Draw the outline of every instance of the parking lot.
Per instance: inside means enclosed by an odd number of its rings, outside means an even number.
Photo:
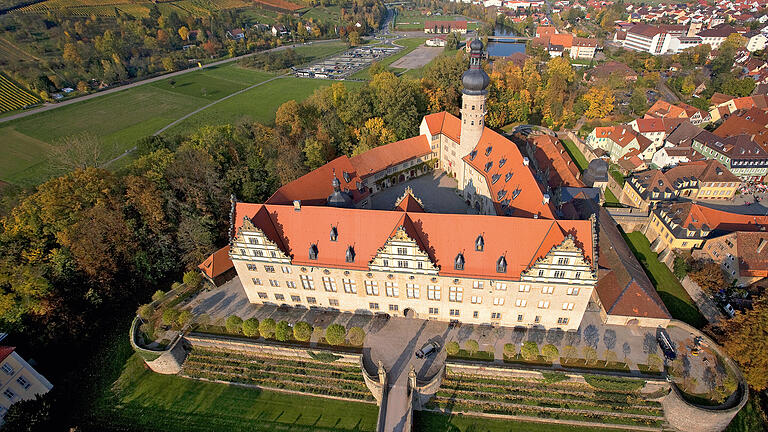
[[[303,68],[298,68],[294,70],[295,76],[323,79],[342,79],[368,66],[373,62],[392,55],[403,49],[401,47],[391,46],[364,46],[350,49],[334,56],[317,62]]]

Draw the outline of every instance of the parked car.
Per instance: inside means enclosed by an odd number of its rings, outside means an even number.
[[[422,359],[430,355],[438,352],[440,348],[440,344],[436,341],[432,341],[424,345],[421,349],[417,350],[415,354],[417,358]]]
[[[723,307],[723,309],[730,318],[733,318],[735,315],[735,311],[733,307],[730,303],[726,303]]]
[[[666,358],[671,361],[676,359],[676,353],[672,344],[671,340],[666,332],[660,329],[657,333],[657,341],[665,357]]]

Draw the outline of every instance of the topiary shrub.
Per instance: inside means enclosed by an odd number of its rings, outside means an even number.
[[[242,328],[243,321],[240,317],[235,315],[230,315],[226,320],[225,324],[226,330],[230,333],[240,333]]]
[[[325,335],[326,341],[331,345],[340,345],[344,344],[346,337],[346,329],[342,325],[338,324],[332,324],[326,328]]]
[[[185,326],[191,322],[192,318],[192,313],[188,310],[185,310],[181,311],[176,321],[179,326],[183,328]]]
[[[454,356],[458,354],[460,350],[460,346],[459,346],[458,342],[453,341],[446,343],[446,352],[450,355]]]
[[[270,338],[274,335],[276,324],[273,318],[268,318],[261,321],[259,325],[259,333],[266,338]]]
[[[162,312],[162,317],[164,324],[172,326],[176,324],[180,313],[178,310],[171,308],[167,308]]]
[[[152,302],[157,301],[163,298],[164,297],[166,293],[165,292],[161,290],[157,290],[152,296]]]
[[[467,340],[465,344],[465,348],[467,352],[471,355],[474,355],[479,349],[479,345],[477,341],[475,340]]]
[[[154,312],[155,311],[154,307],[148,304],[145,304],[140,306],[137,311],[138,316],[142,318],[144,320],[149,320]]]
[[[506,343],[503,348],[503,351],[505,356],[510,358],[514,357],[517,353],[516,345],[511,343]]]
[[[577,355],[577,351],[576,348],[571,345],[567,345],[563,347],[563,357],[567,360],[571,360],[575,359]]]
[[[656,354],[649,354],[647,360],[647,364],[650,369],[654,371],[662,371],[663,366],[663,362],[660,356]]]
[[[276,325],[275,334],[275,338],[279,341],[284,342],[290,340],[293,334],[293,330],[290,325],[287,321],[281,321]]]
[[[201,274],[197,271],[189,271],[184,273],[183,278],[183,282],[188,288],[192,289],[196,289],[200,287],[202,283],[202,278]]]
[[[544,357],[550,362],[554,362],[559,356],[559,352],[557,348],[557,347],[552,344],[548,344],[543,346],[541,352]]]
[[[521,355],[524,359],[528,361],[532,361],[537,359],[539,355],[539,349],[537,343],[532,341],[528,341],[523,344],[521,351]]]
[[[587,364],[592,363],[597,361],[597,351],[593,348],[590,346],[587,346],[583,347],[582,351],[585,361]]]
[[[304,342],[308,342],[311,338],[313,331],[313,327],[309,325],[309,323],[302,321],[295,323],[293,330],[293,335],[296,340]]]
[[[363,329],[359,327],[353,327],[348,330],[347,337],[351,345],[356,346],[362,346],[364,342],[366,334]]]
[[[245,336],[250,337],[254,337],[258,336],[259,332],[259,323],[258,319],[251,317],[253,318],[249,318],[242,323],[242,331]]]

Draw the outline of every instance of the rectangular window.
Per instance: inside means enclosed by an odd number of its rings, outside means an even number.
[[[519,292],[529,292],[530,290],[530,285],[520,285],[519,288]]]
[[[568,265],[569,263],[569,259],[564,257],[559,257],[558,260],[557,264],[560,265]]]
[[[31,383],[27,381],[25,377],[22,375],[18,377],[16,381],[22,388],[27,389],[31,386]]]
[[[494,305],[499,306],[503,305],[505,300],[504,298],[500,297],[495,297],[493,303]]]
[[[366,295],[379,295],[378,281],[365,280],[366,291]]]
[[[479,318],[479,312],[477,311],[473,311],[473,318],[475,319]]]
[[[277,280],[270,279],[269,282],[270,282],[270,286],[275,287],[279,287],[280,285],[279,281]]]
[[[430,315],[435,315],[439,313],[439,309],[436,307],[429,307],[428,310]]]
[[[314,297],[307,297],[306,300],[308,304],[316,304],[316,298]]]
[[[558,324],[560,324],[564,325],[568,324],[569,320],[569,318],[565,317],[561,317],[559,318],[558,319]]]
[[[523,307],[527,306],[527,300],[523,299],[517,299],[515,303],[517,307]]]
[[[568,287],[567,292],[568,295],[578,295],[579,291],[579,287]]]
[[[397,254],[402,255],[408,255],[408,249],[403,247],[398,247],[397,250]]]
[[[369,309],[374,310],[378,310],[379,308],[379,304],[377,303],[369,303]]]
[[[262,299],[266,299],[268,297],[266,292],[258,292],[258,297]]]
[[[575,274],[574,278],[577,279],[581,279],[581,272],[575,272]]]
[[[339,306],[339,301],[336,299],[329,299],[329,305],[332,306]]]
[[[441,291],[439,286],[433,285],[428,285],[428,299],[431,300],[440,300],[441,296]]]
[[[10,389],[6,389],[3,394],[10,400],[12,401],[15,398],[16,394]]]
[[[547,309],[549,306],[549,301],[547,300],[541,300],[540,302],[539,300],[537,307],[541,309]]]
[[[403,260],[398,260],[397,263],[398,268],[408,268],[408,262]]]
[[[325,291],[332,292],[336,292],[337,290],[335,279],[325,276],[321,278],[323,279],[322,280]]]
[[[565,278],[565,276],[566,272],[561,270],[557,270],[553,272],[553,277],[556,278],[560,279]]]
[[[554,290],[554,287],[550,286],[546,287],[542,287],[542,294],[552,294]]]
[[[290,274],[291,272],[291,268],[287,266],[282,266],[281,269],[283,273]]]
[[[419,285],[415,284],[409,284],[411,283],[407,284],[407,298],[416,299],[420,298],[420,290]]]
[[[541,270],[538,271],[538,275],[539,277],[543,277],[545,272],[542,268]]]
[[[304,275],[300,275],[300,279],[302,284],[302,287],[306,290],[314,290],[314,282],[312,276]]]
[[[507,284],[505,283],[498,283],[498,281],[495,285],[495,289],[505,291],[507,288]]]
[[[541,319],[541,316],[535,316],[534,322],[536,323],[540,323]]]
[[[398,282],[391,282],[387,281],[389,282],[385,282],[385,288],[386,296],[391,297],[399,297],[399,289],[397,283]]]
[[[396,312],[399,310],[399,306],[394,304],[390,304],[389,307],[389,311]]]
[[[524,317],[522,314],[519,314],[517,318],[517,320],[518,322],[522,322]]]
[[[563,303],[562,308],[564,310],[569,310],[569,311],[574,309],[575,304],[567,302],[568,303]]]
[[[12,375],[14,372],[14,370],[12,366],[11,367],[8,363],[4,363],[0,369],[8,375]]]
[[[274,266],[269,265],[265,265],[264,268],[265,271],[269,273],[274,273],[275,271],[275,270]]]
[[[286,286],[289,288],[296,288],[296,285],[294,281],[286,281]]]
[[[478,304],[482,303],[482,297],[480,296],[471,296],[471,303],[474,304]]]
[[[294,302],[299,302],[301,301],[300,297],[295,295],[291,295],[291,300]]]
[[[258,249],[254,251],[254,256],[262,257],[263,255],[263,251]]]
[[[356,283],[354,280],[348,279],[342,279],[343,283],[344,291],[347,293],[357,293],[356,287]]]
[[[473,289],[482,289],[484,284],[483,281],[473,281]]]
[[[499,312],[492,312],[491,317],[491,319],[495,319],[496,320],[501,319],[501,313]]]
[[[459,315],[459,310],[457,309],[450,309],[449,311],[449,315],[453,317],[458,317]]]
[[[463,300],[463,288],[461,287],[460,287],[453,286],[449,287],[449,301],[454,302],[462,302]]]
[[[250,271],[257,271],[257,266],[254,264],[247,263],[247,269]]]
[[[252,280],[253,284],[257,286],[261,286],[262,284],[261,280],[258,278],[252,278]]]
[[[286,300],[283,294],[276,294],[278,293],[274,294],[275,300],[282,301]]]
[[[258,244],[258,239],[254,237],[249,237],[248,239],[250,244]]]

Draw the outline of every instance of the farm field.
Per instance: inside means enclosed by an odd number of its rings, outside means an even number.
[[[477,22],[469,19],[461,15],[435,15],[427,16],[417,12],[405,12],[397,16],[395,22],[395,30],[404,31],[424,31],[424,21],[446,21],[467,20],[467,26],[470,31],[477,28]]]
[[[33,104],[40,102],[39,99],[17,85],[0,73],[0,112],[10,111],[20,109]]]
[[[33,14],[64,13],[71,16],[89,16],[94,15],[104,17],[114,17],[116,8],[122,13],[140,17],[148,16],[151,7],[153,3],[148,1],[115,0],[107,4],[102,0],[49,0],[24,7],[14,13]],[[241,8],[249,8],[261,5],[272,8],[277,8],[289,11],[294,11],[302,8],[303,6],[284,0],[258,0],[254,2],[243,0],[179,0],[175,1],[158,3],[158,8],[164,13],[175,12],[181,16],[195,15],[200,16],[208,15],[208,11]]]

